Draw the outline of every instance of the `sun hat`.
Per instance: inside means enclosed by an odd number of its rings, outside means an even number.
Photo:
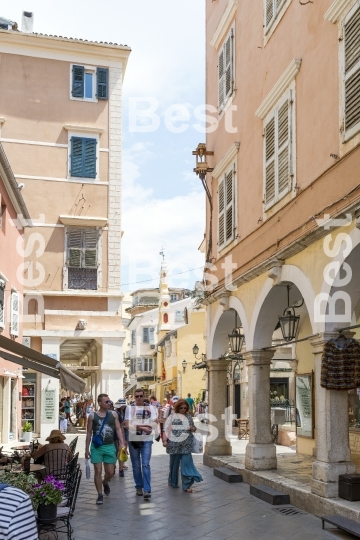
[[[175,403],[178,401],[179,401],[180,398],[177,396],[173,396],[172,398],[172,402]]]
[[[62,439],[60,440],[65,440],[66,438],[61,432],[60,430],[52,430],[50,434],[46,439],[46,441],[51,441],[51,439],[58,438]]]
[[[114,408],[121,408],[122,406],[126,406],[127,404],[125,399],[124,398],[120,398],[114,405]]]

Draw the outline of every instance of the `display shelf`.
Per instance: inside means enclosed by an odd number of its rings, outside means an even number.
[[[22,415],[21,423],[22,425],[29,421],[32,425],[32,431],[34,431],[36,426],[36,383],[23,381],[22,387],[24,392],[25,391],[27,395],[22,394],[22,401],[21,405]],[[31,417],[27,417],[28,414]]]

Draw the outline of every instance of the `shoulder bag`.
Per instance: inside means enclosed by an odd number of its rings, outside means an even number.
[[[102,432],[108,416],[108,412],[110,411],[107,411],[105,416],[103,420],[98,434],[97,434],[92,438],[92,442],[95,448],[97,448],[103,445],[103,441],[101,437],[101,434]]]

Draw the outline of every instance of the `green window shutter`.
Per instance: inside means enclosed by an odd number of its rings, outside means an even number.
[[[84,138],[83,141],[83,176],[86,178],[96,178],[96,146],[97,142],[96,139]]]
[[[72,73],[72,96],[76,98],[83,98],[84,96],[84,66],[74,65],[73,64]]]
[[[290,124],[291,116],[291,102],[289,98],[279,109],[278,114],[278,193],[279,195],[290,190],[291,188],[290,164],[291,150],[290,146],[291,136]]]
[[[275,118],[274,115],[265,127],[265,203],[266,205],[275,200]]]
[[[225,183],[223,179],[219,184],[218,193],[218,217],[219,221],[218,228],[218,242],[219,248],[224,244],[225,240]]]
[[[83,242],[84,252],[83,267],[88,268],[95,268],[98,266],[97,261],[98,239],[99,235],[98,230],[94,228],[88,228],[83,230]]]
[[[107,100],[108,98],[108,88],[109,70],[106,68],[97,68],[97,97],[98,99]]]
[[[149,329],[148,327],[144,327],[143,330],[143,343],[149,343]]]
[[[68,229],[67,234],[67,266],[76,268],[80,268],[82,265],[82,229],[76,228],[72,229]]]
[[[83,177],[83,138],[79,137],[71,137],[71,168],[70,172],[71,176],[76,177]]]
[[[358,7],[353,14],[344,25],[345,68],[345,129],[350,136],[354,134],[360,130],[360,38],[360,7]]]

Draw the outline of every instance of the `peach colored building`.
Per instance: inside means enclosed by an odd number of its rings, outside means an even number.
[[[207,284],[215,284],[206,295],[207,313],[207,355],[210,372],[210,391],[217,386],[216,396],[210,397],[210,413],[220,414],[219,406],[231,405],[239,417],[249,418],[250,434],[246,452],[246,468],[250,470],[276,469],[277,461],[270,426],[270,395],[293,403],[299,414],[296,428],[294,408],[280,432],[282,442],[296,439],[299,454],[316,455],[310,484],[312,493],[329,498],[337,496],[339,474],[355,471],[352,457],[360,451],[358,443],[360,424],[359,391],[326,389],[320,385],[321,359],[325,344],[340,335],[335,329],[359,324],[360,302],[360,181],[360,5],[354,0],[323,0],[301,3],[296,0],[263,0],[248,2],[233,0],[206,0],[206,103],[214,106],[217,128],[209,130],[206,140],[208,172],[207,180],[213,211],[211,216],[209,199],[207,211],[206,252],[208,256]],[[290,289],[290,308],[298,300],[294,310],[300,321],[294,337],[305,341],[289,344],[285,340],[278,321],[288,305],[288,285]],[[218,362],[228,351],[228,336],[235,326],[241,326],[244,334],[243,361],[233,360],[229,367],[227,396],[226,372],[230,361]],[[232,452],[224,436],[207,446],[205,457]],[[355,338],[360,337],[359,330],[354,328]]]
[[[86,392],[94,395],[105,392],[116,398],[122,394],[124,368],[122,347],[125,336],[121,314],[120,254],[121,232],[121,193],[122,85],[130,50],[128,46],[32,33],[32,14],[23,12],[23,27],[27,31],[0,30],[0,105],[1,141],[12,164],[16,180],[24,184],[23,195],[35,222],[31,234],[26,236],[25,263],[22,273],[25,285],[25,344],[61,362],[86,380]],[[36,388],[37,415],[34,430],[44,436],[57,425],[57,419],[51,423],[43,417],[42,397],[45,389],[54,389],[59,396],[59,382],[45,375],[30,372],[25,375]]]
[[[21,310],[23,298],[23,284],[18,271],[24,263],[24,256],[19,246],[26,227],[31,226],[31,219],[20,190],[1,144],[0,145],[0,252],[0,334],[14,341],[22,341],[22,331]],[[22,420],[22,367],[9,361],[4,353],[0,358],[0,446],[9,442],[19,440]],[[19,214],[23,216],[22,222],[18,218]]]

